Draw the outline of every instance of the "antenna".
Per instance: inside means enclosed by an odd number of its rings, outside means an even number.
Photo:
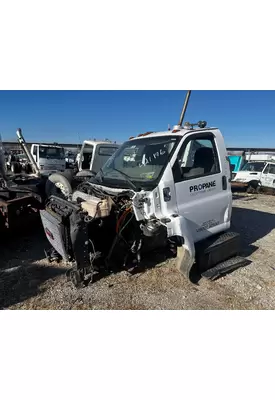
[[[81,140],[79,132],[78,131],[79,143],[81,143]]]
[[[190,89],[188,92],[187,90],[187,92],[181,113],[178,125],[181,126],[184,118],[185,114],[188,104],[191,93]]]

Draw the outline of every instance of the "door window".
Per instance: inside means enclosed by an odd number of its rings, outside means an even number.
[[[176,162],[174,166],[174,176],[175,182],[186,180],[193,179],[205,176],[216,174],[220,172],[220,168],[216,146],[212,135],[206,135],[208,136],[194,138],[184,143],[181,149],[178,154]]]
[[[32,154],[33,156],[35,161],[39,161],[37,160],[38,146],[36,145],[34,145],[32,150]]]
[[[104,156],[108,156],[108,157],[112,156],[117,149],[117,147],[105,146],[100,146],[99,149],[98,154]]]
[[[268,174],[269,172],[270,164],[267,164],[262,173],[264,174]]]
[[[270,164],[269,167],[269,172],[270,174],[274,174],[275,176],[275,165]]]

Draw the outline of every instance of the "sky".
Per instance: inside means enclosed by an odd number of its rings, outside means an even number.
[[[187,91],[40,91],[0,91],[0,132],[3,140],[16,140],[16,129],[20,127],[27,142],[40,142],[44,141],[64,143],[80,143],[85,139],[110,139],[120,143],[132,136],[149,131],[160,131],[167,130],[169,123],[171,127],[177,124],[185,97]],[[218,127],[224,136],[227,147],[275,147],[275,91],[192,91],[184,121],[193,122],[206,119],[208,126]]]

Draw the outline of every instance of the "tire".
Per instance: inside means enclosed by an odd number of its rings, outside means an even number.
[[[65,171],[61,173],[61,174],[67,178],[70,183],[72,183],[73,178],[74,174],[74,170],[72,169],[66,169]]]
[[[248,183],[247,192],[248,193],[250,193],[255,194],[257,191],[257,189],[259,185],[259,181],[253,180],[255,181],[251,181]]]
[[[74,178],[76,182],[80,182],[78,183],[84,182],[89,180],[96,175],[90,171],[86,171],[85,170],[77,172]]]
[[[46,183],[45,190],[47,198],[48,198],[52,195],[66,199],[70,198],[69,197],[72,193],[72,188],[70,183],[68,179],[63,175],[58,173],[53,173],[55,174],[50,175],[47,180]]]
[[[85,177],[89,178],[95,176],[95,173],[94,173],[90,171],[81,170],[83,171],[79,171],[76,175],[76,177]]]

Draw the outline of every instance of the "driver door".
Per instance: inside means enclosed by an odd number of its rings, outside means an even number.
[[[232,195],[229,182],[230,174],[229,162],[227,161],[223,142],[220,147],[225,154],[219,154],[218,151],[217,139],[214,133],[210,132],[203,133],[191,134],[185,139],[178,153],[176,161],[173,167],[173,171],[175,183],[176,197],[179,214],[185,218],[188,228],[192,235],[194,242],[201,240],[210,235],[220,232],[229,228],[230,224]]]
[[[275,187],[275,164],[270,164],[268,163],[262,173],[261,180],[261,182],[262,186],[266,187],[273,188]]]

